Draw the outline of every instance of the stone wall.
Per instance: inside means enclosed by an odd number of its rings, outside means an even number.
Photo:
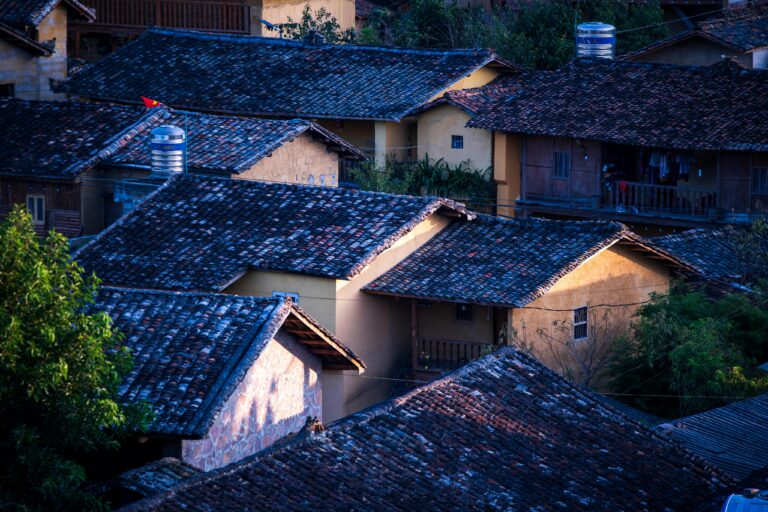
[[[67,14],[66,9],[63,5],[59,5],[41,22],[38,28],[38,41],[42,43],[55,40],[55,50],[51,56],[38,57],[14,43],[0,40],[0,84],[14,83],[15,97],[30,100],[47,100],[64,99],[64,95],[53,93],[50,87],[50,80],[64,80],[67,75]]]
[[[274,339],[270,341],[218,415],[206,438],[194,441],[186,440],[182,442],[182,460],[196,467],[208,471],[242,459],[269,446],[281,438],[302,428],[308,416],[322,418],[321,361],[296,342],[292,336],[281,331]]]
[[[237,179],[265,181],[270,182],[291,183],[332,186],[338,186],[338,174],[339,162],[338,153],[328,150],[326,145],[314,139],[311,135],[304,133],[290,142],[280,147],[269,156],[264,158],[255,164],[251,169],[233,177]]]

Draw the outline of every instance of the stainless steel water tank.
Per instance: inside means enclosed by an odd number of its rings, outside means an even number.
[[[184,171],[184,166],[186,150],[186,136],[184,130],[175,126],[165,125],[156,128],[151,131],[151,175],[154,177],[167,177]]]
[[[576,44],[578,57],[595,57],[613,59],[615,54],[616,30],[612,25],[600,22],[588,22],[577,25],[576,29]]]

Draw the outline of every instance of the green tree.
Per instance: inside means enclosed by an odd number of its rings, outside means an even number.
[[[619,397],[630,404],[663,417],[673,417],[690,414],[725,404],[739,397],[751,396],[768,390],[768,374],[755,369],[755,365],[768,361],[768,331],[764,327],[768,321],[768,311],[763,295],[751,296],[736,294],[714,299],[703,290],[691,291],[684,286],[676,286],[668,295],[654,296],[653,300],[639,309],[632,335],[619,339],[611,367],[612,378],[609,383],[612,391],[627,396]]]
[[[313,33],[321,35],[326,43],[353,43],[356,39],[356,34],[354,28],[350,28],[342,30],[336,18],[323,7],[317,10],[313,14],[311,6],[308,2],[303,9],[301,19],[296,21],[288,16],[288,22],[282,25],[283,33],[284,36],[296,40],[303,40],[309,35]]]
[[[84,277],[81,268],[70,258],[66,239],[52,231],[42,242],[34,233],[30,216],[23,207],[15,207],[0,227],[0,456],[3,462],[0,472],[0,509],[33,510],[63,509],[79,510],[99,507],[100,503],[81,489],[86,473],[75,461],[76,454],[107,447],[115,447],[120,430],[141,428],[148,418],[142,408],[124,410],[115,399],[120,380],[130,370],[131,358],[106,313],[89,313],[98,284],[96,276]]]

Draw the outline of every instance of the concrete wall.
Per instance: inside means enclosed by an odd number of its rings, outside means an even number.
[[[699,65],[708,66],[721,61],[724,55],[730,58],[735,58],[741,64],[747,67],[753,67],[752,55],[733,51],[723,46],[699,37],[695,37],[674,44],[651,53],[634,59],[638,61],[684,65]]]
[[[4,40],[0,40],[0,84],[14,83],[15,97],[28,100],[53,100],[64,99],[65,95],[52,93],[50,86],[50,79],[63,80],[67,77],[67,12],[65,7],[60,4],[41,22],[38,28],[38,41],[42,43],[55,40],[55,50],[51,56],[37,57],[22,47]]]
[[[456,304],[452,303],[432,301],[427,305],[417,307],[418,317],[418,338],[453,340],[489,344],[495,341],[493,318],[493,308],[488,306],[473,305],[473,321],[457,320],[455,314]]]
[[[493,170],[497,193],[497,215],[513,217],[515,202],[521,198],[521,168],[522,136],[515,134],[508,134],[500,132],[493,132]]]
[[[338,176],[339,162],[338,153],[329,150],[325,144],[314,139],[311,135],[304,133],[281,147],[252,166],[249,170],[232,177],[236,179],[265,181],[272,182],[323,185],[334,187],[338,185]]]
[[[491,131],[464,127],[472,117],[458,108],[450,105],[441,105],[426,111],[418,117],[418,131],[419,137],[418,158],[422,159],[426,156],[437,159],[442,158],[449,164],[454,165],[464,164],[473,169],[487,169],[493,165],[492,152],[493,141]],[[464,137],[464,149],[453,149],[451,145],[452,135],[460,135]]]
[[[251,15],[251,34],[277,38],[280,34],[276,31],[268,31],[259,20],[263,19],[273,24],[287,23],[289,17],[295,22],[300,22],[305,4],[310,3],[313,15],[322,7],[336,18],[342,30],[355,27],[355,0],[249,0]]]
[[[182,445],[182,460],[200,469],[208,471],[242,459],[269,446],[281,438],[302,428],[308,416],[321,418],[322,389],[321,378],[321,361],[296,342],[292,336],[279,331],[277,337],[270,341],[218,415],[206,438],[199,440],[183,440]]]
[[[637,306],[602,307],[591,310],[588,325],[588,339],[581,341],[573,341],[573,310],[584,306],[632,304],[648,300],[650,292],[665,293],[669,287],[669,271],[661,264],[626,248],[615,245],[598,253],[556,283],[546,294],[529,304],[527,308],[510,310],[509,322],[518,336],[516,342],[530,347],[534,355],[554,370],[570,376],[576,382],[584,383],[585,372],[582,366],[588,356],[587,351],[593,347],[600,352],[606,350],[605,342],[614,336],[626,332]],[[556,322],[565,329],[560,331]]]
[[[381,254],[359,274],[350,280],[335,280],[305,275],[265,271],[249,271],[223,292],[241,295],[270,296],[274,290],[300,294],[299,305],[363,359],[368,367],[365,376],[397,377],[401,364],[408,361],[410,354],[410,302],[360,292],[361,288],[391,268],[448,225],[451,219],[433,214]],[[326,421],[332,421],[387,398],[392,387],[392,382],[350,375],[334,374],[324,374],[324,392],[323,415]]]

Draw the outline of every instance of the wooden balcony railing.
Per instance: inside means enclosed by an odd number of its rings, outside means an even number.
[[[188,0],[85,0],[84,4],[96,10],[96,22],[92,25],[129,29],[143,29],[150,25],[166,27],[230,33],[248,34],[250,29],[249,7],[242,1]]]
[[[716,189],[694,188],[647,184],[632,182],[624,182],[623,185],[616,183],[610,191],[607,206],[617,212],[632,214],[662,214],[687,217],[696,216],[708,216],[711,209],[717,208],[718,194]]]
[[[419,370],[454,370],[494,350],[496,346],[492,344],[486,344],[454,340],[436,339],[418,339],[416,349],[416,361]]]

